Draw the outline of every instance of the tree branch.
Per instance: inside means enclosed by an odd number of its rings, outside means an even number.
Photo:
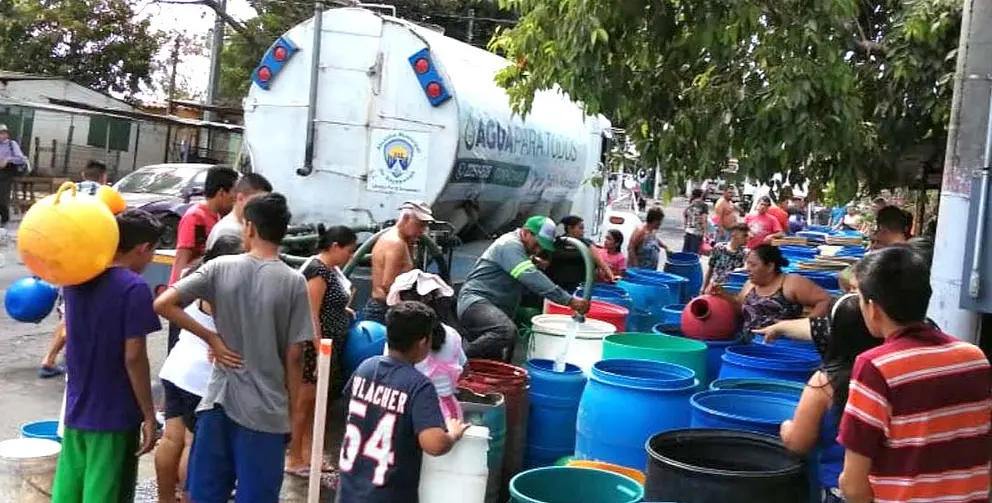
[[[265,47],[249,30],[245,24],[231,16],[221,9],[216,0],[153,0],[153,3],[165,4],[188,5],[202,5],[211,9],[224,20],[225,24],[229,26],[236,32],[247,40],[251,44],[261,47]]]

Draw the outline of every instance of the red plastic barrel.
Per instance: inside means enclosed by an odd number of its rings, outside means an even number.
[[[590,311],[585,315],[589,318],[606,322],[612,324],[616,329],[617,333],[621,333],[626,332],[626,319],[629,313],[628,309],[617,305],[598,300],[592,300],[590,306]],[[574,311],[571,308],[554,303],[550,301],[545,301],[544,314],[558,314],[573,315]]]
[[[502,486],[500,492],[500,501],[509,501],[509,480],[522,469],[525,449],[529,410],[529,376],[525,369],[498,361],[479,359],[470,359],[458,385],[479,394],[499,393],[504,396],[506,408],[506,439],[503,463]]]

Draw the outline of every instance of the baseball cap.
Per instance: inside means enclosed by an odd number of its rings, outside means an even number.
[[[8,132],[8,128],[6,124],[0,123],[0,132]]]
[[[541,247],[548,251],[554,251],[555,247],[554,242],[556,226],[555,222],[550,218],[543,216],[532,216],[526,220],[523,228],[531,232],[536,238]]]
[[[417,219],[423,222],[434,222],[435,220],[431,209],[429,205],[422,201],[405,201],[399,208],[399,210],[411,212]]]

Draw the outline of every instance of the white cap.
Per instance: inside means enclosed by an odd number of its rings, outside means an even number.
[[[405,273],[399,275],[394,281],[387,296],[387,305],[392,306],[400,302],[400,293],[411,289],[415,285],[416,291],[419,295],[423,296],[437,290],[442,297],[452,297],[455,291],[441,278],[434,274],[424,272],[418,269],[414,269]]]
[[[435,221],[432,210],[428,204],[422,201],[405,201],[399,208],[399,210],[408,211],[412,214],[419,220],[425,222],[433,222]]]

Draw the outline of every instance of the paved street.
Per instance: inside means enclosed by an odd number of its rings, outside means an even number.
[[[18,438],[20,426],[27,422],[45,419],[57,419],[61,405],[64,383],[61,378],[49,379],[39,379],[36,374],[39,362],[46,350],[57,319],[54,313],[41,323],[36,325],[16,322],[2,312],[0,316],[0,412],[0,439]],[[665,242],[673,249],[681,249],[681,212],[685,205],[685,201],[677,200],[665,209],[666,217],[660,234]],[[0,287],[4,291],[13,281],[29,275],[27,269],[17,261],[15,247],[3,251],[6,259],[0,270]],[[151,455],[146,455],[141,463],[139,490],[142,502],[154,502],[154,468]],[[148,347],[153,373],[157,373],[165,357],[166,339],[165,331],[160,331],[149,339]],[[285,502],[305,502],[303,482],[288,479],[284,487]]]

